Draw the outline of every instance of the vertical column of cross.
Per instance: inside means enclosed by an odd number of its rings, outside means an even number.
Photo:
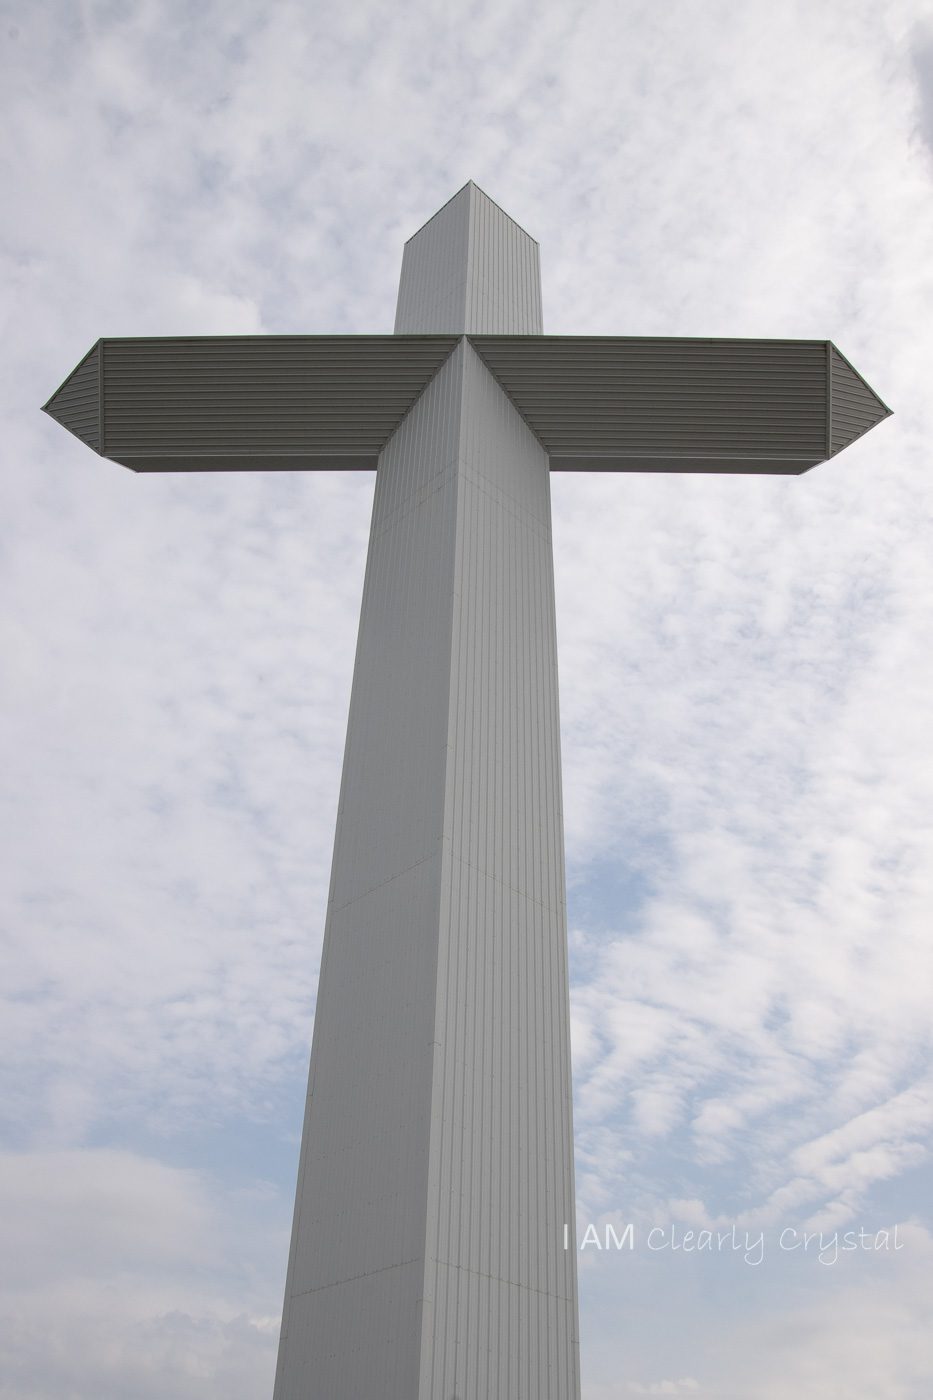
[[[383,453],[377,478],[337,824],[274,1400],[411,1400],[418,1396],[438,933],[446,756],[461,378],[459,348],[430,385]]]
[[[574,1219],[559,750],[548,465],[546,455],[466,341],[462,340],[380,457],[344,765],[275,1400],[451,1400],[578,1400],[574,1254],[563,1250],[563,1223]],[[537,245],[470,184],[405,246],[396,331],[541,331]]]
[[[563,1223],[574,1221],[566,944],[556,650],[548,460],[542,448],[467,342],[463,345],[448,747],[439,940],[421,1397],[569,1400],[579,1394],[575,1259],[563,1246]],[[534,334],[542,332],[538,245],[475,186],[469,185],[406,246],[396,329]]]

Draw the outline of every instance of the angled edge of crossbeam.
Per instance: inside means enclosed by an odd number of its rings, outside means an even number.
[[[835,456],[886,418],[894,413],[832,341],[827,341],[827,390],[829,402],[828,421],[828,458]]]
[[[549,454],[550,470],[565,472],[604,472],[799,476],[825,460],[826,456],[797,458],[789,457],[769,457],[686,454],[675,455],[621,454]]]
[[[102,378],[101,374],[102,342],[99,338],[42,407],[43,411],[95,452],[100,453],[102,421]]]
[[[363,471],[376,470],[379,453],[358,454],[348,453],[238,454],[233,452],[216,454],[155,454],[117,455],[107,452],[106,459],[140,474],[151,473],[165,473],[267,471]]]

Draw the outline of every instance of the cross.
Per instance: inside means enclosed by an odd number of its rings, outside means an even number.
[[[830,341],[544,336],[537,243],[470,181],[405,244],[394,335],[100,339],[45,406],[47,412],[101,455],[139,472],[376,468],[375,495],[343,770],[275,1388],[280,1400],[579,1400],[567,950],[549,471],[801,473],[839,452],[890,412]]]

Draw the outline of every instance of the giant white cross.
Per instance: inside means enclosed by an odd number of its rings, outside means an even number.
[[[556,470],[800,473],[844,448],[890,411],[829,341],[543,336],[537,243],[470,181],[405,244],[395,335],[101,339],[46,405],[46,411],[100,454],[140,472],[376,468],[376,487],[340,797],[274,1400],[578,1400],[579,1382],[566,922],[549,471]]]

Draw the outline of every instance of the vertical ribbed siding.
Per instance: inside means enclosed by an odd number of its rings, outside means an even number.
[[[834,455],[862,435],[889,414],[889,410],[839,352],[830,343],[831,411],[830,455]]]
[[[461,334],[465,328],[464,311],[469,254],[471,185],[467,184],[404,245],[395,327],[395,334]]]
[[[450,723],[438,968],[437,1012],[421,1398],[455,1395],[464,1400],[574,1400],[579,1395],[575,1254],[562,1248],[563,1224],[574,1218],[569,1027],[555,626],[548,459],[478,357],[469,347],[465,353],[450,698]]]
[[[477,187],[473,186],[470,213],[470,256],[464,328],[469,334],[541,334],[543,328],[538,244]]]
[[[101,452],[101,397],[100,342],[99,340],[45,406],[45,411],[64,427],[97,452]]]
[[[539,252],[537,243],[471,181],[405,244],[394,333],[541,334],[542,328]]]
[[[429,1150],[435,981],[442,854],[462,349],[458,347],[393,437],[380,459],[348,728],[277,1377],[274,1400],[361,1400],[412,1400],[417,1397]]]
[[[548,458],[471,346],[462,340],[380,456],[344,767],[275,1400],[579,1400],[575,1252],[563,1250],[563,1227],[574,1220],[568,993],[555,631]],[[405,247],[398,328],[423,331],[461,295],[460,328],[465,324],[467,284],[474,308],[501,295],[503,329],[520,333],[540,310],[533,243],[486,199],[469,237],[475,187],[469,185]]]
[[[563,1250],[563,1224],[574,1220],[568,1000],[555,627],[547,457],[475,353],[462,341],[393,438],[380,459],[347,739],[275,1400],[355,1400],[369,1395],[385,1400],[578,1400],[575,1252]]]

